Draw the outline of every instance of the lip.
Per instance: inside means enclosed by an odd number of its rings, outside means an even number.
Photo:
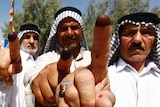
[[[141,49],[129,49],[129,51],[128,51],[130,55],[141,55],[145,52]]]
[[[35,47],[33,46],[29,46],[26,48],[31,49],[35,49]]]
[[[72,38],[68,39],[70,38],[66,39],[65,38],[64,42],[69,43],[71,43],[75,41],[75,39],[70,39]]]
[[[129,50],[139,50],[144,51],[144,48],[140,47],[130,47]]]

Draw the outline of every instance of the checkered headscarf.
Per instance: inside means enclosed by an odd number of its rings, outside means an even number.
[[[85,36],[84,25],[83,20],[81,14],[81,12],[77,9],[73,7],[65,7],[61,9],[55,14],[55,19],[52,26],[48,39],[46,45],[44,49],[44,53],[46,53],[46,52],[54,50],[55,51],[58,53],[60,53],[60,47],[57,42],[56,38],[56,34],[57,28],[60,22],[65,18],[70,17],[76,20],[80,25],[82,29],[83,35],[81,42],[81,44],[79,44],[87,50],[88,50],[88,48],[87,41]]]
[[[37,26],[33,24],[25,24],[20,27],[20,31],[18,35],[19,40],[22,38],[23,34],[28,33],[26,32],[31,32],[36,33],[39,37],[40,35],[40,31],[38,27],[39,26]]]
[[[154,14],[150,13],[136,13],[128,15],[127,15],[121,18],[118,22],[118,26],[115,33],[112,36],[110,46],[111,44],[111,50],[108,64],[111,65],[119,59],[119,55],[120,55],[118,48],[119,44],[120,44],[119,35],[119,28],[127,23],[129,23],[137,25],[142,25],[142,24],[146,26],[151,25],[154,29],[155,27],[156,34],[157,32],[156,38],[156,42],[154,47],[151,51],[148,57],[149,60],[155,62],[153,63],[157,64],[158,68],[160,68],[160,30],[157,25],[160,23],[160,18],[158,18],[158,16]]]
[[[18,36],[19,40],[21,40],[24,34],[30,32],[32,32],[38,35],[38,51],[36,53],[36,58],[39,54],[40,40],[40,30],[37,25],[36,25],[29,23],[27,24],[25,24],[20,27],[20,33],[19,31]]]

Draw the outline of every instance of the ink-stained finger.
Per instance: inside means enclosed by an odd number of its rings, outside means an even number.
[[[105,15],[101,15],[97,18],[94,30],[94,39],[91,51],[92,59],[91,66],[90,66],[94,76],[95,76],[96,82],[96,83],[101,81],[105,76],[106,78],[107,73],[106,71],[107,59],[108,61],[110,46],[109,48],[110,42],[110,38],[112,30],[112,27],[111,22],[109,17]]]
[[[22,69],[21,61],[20,52],[20,44],[17,34],[15,32],[11,32],[8,34],[9,46],[10,54],[11,58],[11,62],[13,65],[15,70],[13,70],[15,71],[11,73],[17,73],[21,71]]]
[[[100,55],[106,54],[107,51],[108,53],[109,47],[109,43],[112,30],[111,22],[110,21],[109,17],[105,15],[102,15],[97,18],[94,30],[94,39],[92,47],[92,51],[95,52]]]
[[[73,56],[72,55],[72,51],[68,48],[64,48],[61,54],[61,56],[57,64],[57,68],[59,73],[59,81],[58,79],[59,83],[66,75],[70,73],[70,68]]]

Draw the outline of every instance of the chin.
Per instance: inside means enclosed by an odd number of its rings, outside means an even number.
[[[145,56],[137,55],[135,56],[133,56],[129,58],[130,61],[135,62],[142,62],[146,60],[146,57]]]
[[[36,49],[28,49],[24,50],[24,51],[30,54],[35,55],[38,50]]]
[[[76,44],[72,44],[68,47],[70,47],[70,49],[76,49],[77,47],[77,45]]]

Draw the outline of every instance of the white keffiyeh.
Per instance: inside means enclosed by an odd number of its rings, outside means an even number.
[[[87,50],[88,50],[87,39],[86,41],[84,26],[83,19],[82,19],[80,11],[75,8],[71,7],[65,7],[61,9],[57,12],[55,19],[51,28],[51,29],[46,45],[44,49],[44,53],[49,52],[47,51],[51,51],[53,50],[59,53],[60,52],[60,48],[57,42],[56,38],[56,34],[57,28],[60,22],[65,18],[70,17],[76,20],[80,25],[82,29],[83,35],[81,42],[81,44],[80,45],[86,49]]]

